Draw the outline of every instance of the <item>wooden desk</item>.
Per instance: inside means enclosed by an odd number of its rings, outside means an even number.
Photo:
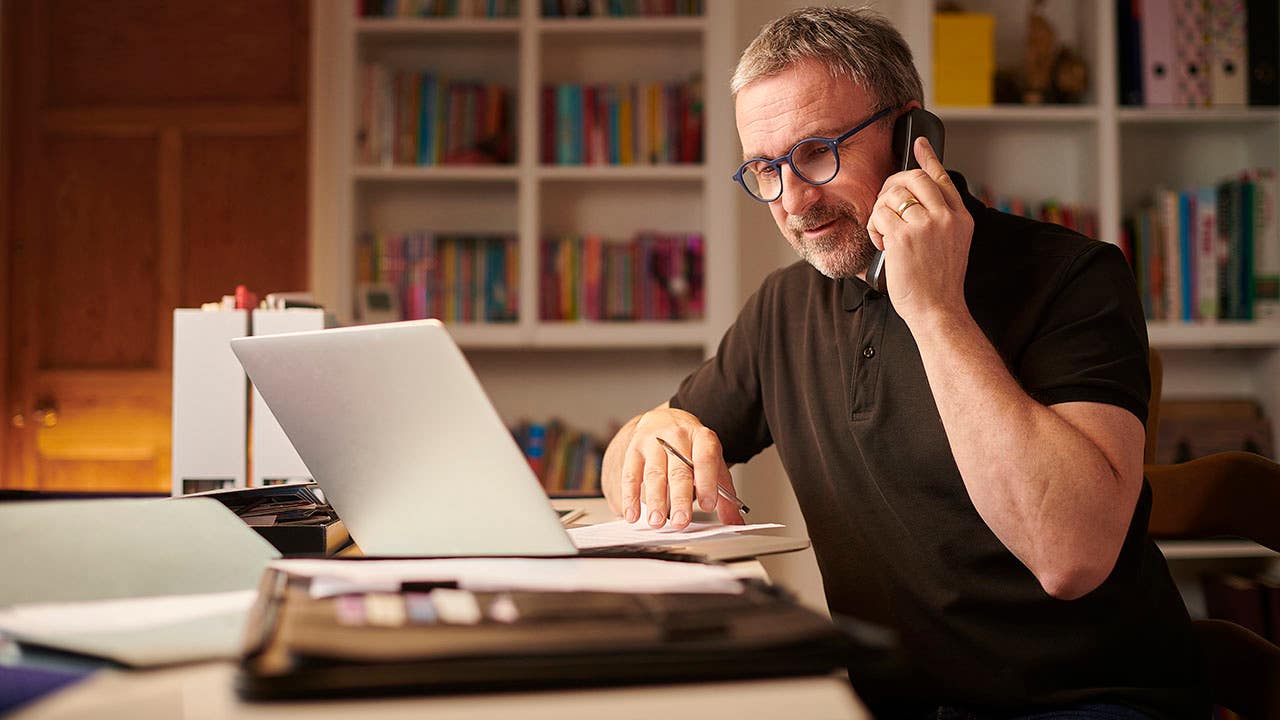
[[[83,718],[133,720],[160,718],[177,720],[272,719],[298,717],[316,720],[331,718],[464,720],[491,718],[519,718],[523,720],[651,720],[664,717],[731,717],[737,720],[793,718],[870,718],[851,689],[845,675],[678,685],[646,685],[618,688],[275,703],[245,703],[234,692],[235,663],[209,662],[177,667],[139,671],[106,670],[39,701],[10,716],[11,720],[67,720]],[[557,507],[583,507],[587,512],[586,523],[614,519],[603,500],[553,500]],[[758,561],[731,564],[741,576],[766,577]]]

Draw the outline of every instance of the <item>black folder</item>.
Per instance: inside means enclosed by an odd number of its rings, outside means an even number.
[[[758,581],[745,580],[742,594],[555,592],[466,592],[477,613],[470,622],[457,623],[412,610],[413,603],[442,588],[403,587],[402,592],[313,598],[307,580],[273,568],[264,577],[262,592],[251,616],[247,643],[237,679],[237,690],[246,699],[261,700],[348,696],[421,694],[719,680],[775,676],[820,675],[843,669],[848,647],[844,636],[824,617],[797,604],[787,592]],[[344,615],[344,607],[370,602],[368,617]],[[374,601],[400,609],[377,618],[371,608]]]

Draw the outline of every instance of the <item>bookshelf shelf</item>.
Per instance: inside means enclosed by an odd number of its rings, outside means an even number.
[[[580,35],[589,36],[629,34],[657,34],[666,35],[685,34],[694,35],[702,33],[707,26],[706,18],[699,16],[685,17],[585,18],[545,18],[538,21],[535,27],[542,33],[548,35]]]
[[[1100,118],[1100,109],[1095,105],[1045,105],[1041,106],[1027,105],[997,105],[989,107],[938,106],[932,109],[946,122],[1006,122],[1029,123],[1091,123],[1098,122]]]
[[[450,334],[461,348],[515,348],[526,343],[527,333],[523,327],[514,323],[448,323],[448,329]]]
[[[359,18],[354,21],[355,30],[360,37],[407,36],[423,36],[447,34],[465,34],[472,35],[481,34],[517,36],[521,27],[521,20],[506,18],[487,18],[460,17],[456,18]]]
[[[1202,123],[1273,124],[1280,120],[1280,110],[1272,108],[1247,107],[1235,108],[1147,108],[1125,107],[1117,110],[1117,118],[1121,123],[1130,124],[1157,123],[1176,123],[1197,124]]]
[[[531,343],[538,348],[702,348],[709,333],[706,324],[700,321],[584,322],[541,322],[535,325]]]
[[[687,349],[702,350],[708,330],[702,321],[588,322],[564,322],[540,321],[531,325],[491,323],[448,323],[449,333],[463,349],[522,350],[549,349],[563,350],[622,349]]]
[[[1247,558],[1275,558],[1278,554],[1264,546],[1245,540],[1161,540],[1156,543],[1168,560],[1183,560]]]
[[[353,178],[362,181],[404,181],[469,182],[517,181],[520,177],[519,167],[494,165],[452,166],[439,165],[437,166],[363,166],[353,169]]]
[[[555,166],[543,165],[537,168],[537,176],[541,179],[549,181],[701,181],[707,176],[707,169],[701,165],[629,165]]]
[[[1162,350],[1189,349],[1280,349],[1280,323],[1270,324],[1254,322],[1235,322],[1223,321],[1207,323],[1193,322],[1148,322],[1149,345]]]

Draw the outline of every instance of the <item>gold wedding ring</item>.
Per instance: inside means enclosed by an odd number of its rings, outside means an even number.
[[[914,197],[910,197],[905,200],[897,207],[895,213],[901,218],[906,209],[914,205],[920,204],[920,201]]]

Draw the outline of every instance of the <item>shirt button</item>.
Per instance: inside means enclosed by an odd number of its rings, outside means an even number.
[[[875,350],[873,346],[867,346],[862,353],[865,358],[869,359],[873,358],[875,354]]]

